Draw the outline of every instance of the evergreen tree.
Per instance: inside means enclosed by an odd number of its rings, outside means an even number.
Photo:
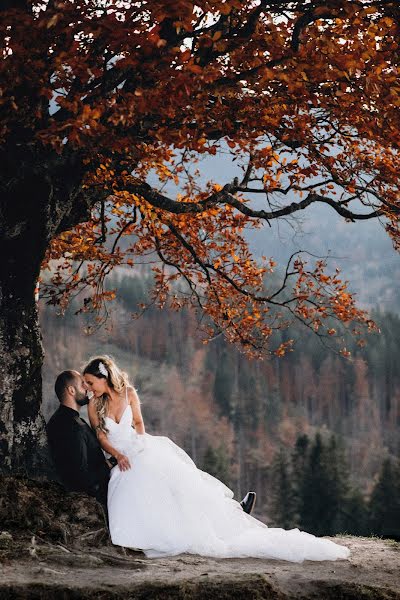
[[[364,498],[359,489],[351,489],[344,503],[342,514],[342,531],[349,534],[363,536],[368,535],[369,532],[368,527],[368,509]]]
[[[305,434],[304,434],[297,437],[294,449],[292,455],[292,467],[293,487],[294,501],[296,508],[296,522],[300,523],[300,510],[302,503],[302,499],[304,492],[303,487],[305,483],[305,472],[308,462],[309,456],[310,442],[309,437]]]
[[[333,435],[325,445],[319,433],[310,449],[310,439],[306,435],[302,435],[297,438],[292,457],[293,480],[295,501],[297,516],[296,522],[303,528],[318,535],[332,535],[342,532],[351,533],[355,535],[365,535],[367,531],[367,510],[364,498],[359,490],[349,485],[349,470],[344,454],[344,448]]]
[[[326,493],[329,501],[325,507],[326,515],[326,521],[331,535],[345,531],[345,524],[346,504],[350,490],[349,483],[348,467],[345,459],[343,447],[338,442],[336,437],[332,435],[326,448],[323,454],[323,466],[325,471]]]
[[[320,434],[317,434],[314,442],[310,451],[308,463],[305,468],[304,477],[301,487],[301,494],[299,510],[300,522],[301,528],[311,533],[322,535],[326,533],[326,527],[324,510],[325,488],[325,476],[323,468],[323,444]]]
[[[231,354],[227,351],[223,350],[216,367],[214,386],[214,396],[221,413],[223,416],[231,417],[232,408],[231,403],[232,396],[235,378],[234,375],[234,366]]]
[[[217,478],[228,486],[230,482],[230,470],[228,458],[223,447],[221,446],[216,449],[209,445],[204,455],[202,467],[204,471]]]
[[[347,488],[346,483],[346,478],[343,468],[343,464],[339,463],[337,444],[336,439],[332,437],[328,445],[324,444],[320,434],[318,433],[310,450],[308,463],[305,469],[303,483],[301,487],[301,493],[299,510],[300,516],[300,526],[304,529],[317,535],[334,535],[342,529],[340,522],[340,508],[344,505]]]
[[[383,464],[379,476],[378,480],[372,492],[369,505],[370,513],[370,527],[371,533],[388,537],[400,538],[400,465],[393,463],[390,459],[386,459]]]
[[[280,448],[276,455],[272,464],[271,483],[271,509],[274,522],[277,526],[287,529],[293,528],[296,514],[295,507],[295,499],[293,485],[288,458],[283,448]]]

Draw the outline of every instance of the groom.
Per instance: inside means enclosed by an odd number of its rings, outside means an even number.
[[[110,467],[106,461],[96,435],[90,426],[79,415],[80,409],[89,402],[86,383],[79,372],[72,370],[67,370],[59,374],[55,383],[55,391],[60,403],[59,407],[50,419],[47,425],[47,432],[49,444],[57,471],[64,486],[69,491],[84,492],[96,498],[103,506],[107,506],[107,490],[110,473]]]
[[[80,491],[95,497],[107,511],[107,492],[110,470],[116,463],[110,464],[106,460],[96,435],[89,425],[79,416],[80,408],[90,402],[87,393],[88,389],[83,377],[79,372],[72,370],[66,370],[59,374],[55,383],[55,391],[60,403],[59,407],[50,419],[47,425],[48,440],[57,471],[64,486],[69,491]],[[244,511],[250,514],[254,506],[256,496],[255,492],[248,492],[240,503]]]

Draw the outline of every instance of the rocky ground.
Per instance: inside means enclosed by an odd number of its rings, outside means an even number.
[[[400,544],[389,540],[370,538],[342,537],[335,540],[351,548],[351,560],[345,561],[295,564],[282,561],[247,559],[218,560],[188,555],[165,559],[146,559],[142,554],[112,546],[108,539],[100,506],[92,499],[80,494],[65,494],[57,484],[35,482],[2,477],[0,483],[0,599],[38,598],[109,599],[148,599],[167,600],[215,599],[244,600],[272,599],[280,600],[292,598],[313,599],[357,600],[400,599]]]

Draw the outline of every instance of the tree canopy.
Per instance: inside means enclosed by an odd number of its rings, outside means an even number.
[[[400,7],[391,1],[180,0],[122,1],[97,0],[3,1],[0,31],[2,39],[0,140],[5,167],[0,222],[7,238],[17,238],[27,209],[36,211],[30,183],[41,179],[48,223],[43,243],[47,250],[42,267],[52,265],[52,277],[42,291],[49,302],[64,305],[69,296],[85,288],[84,309],[97,308],[115,293],[104,288],[104,279],[112,268],[145,259],[152,263],[156,278],[153,298],[161,305],[168,301],[177,307],[190,302],[209,317],[206,328],[209,337],[221,333],[258,357],[267,351],[270,334],[296,317],[324,337],[338,335],[329,316],[350,326],[356,335],[373,326],[367,314],[357,306],[340,274],[327,272],[325,260],[312,261],[303,254],[294,255],[286,267],[281,285],[270,276],[276,266],[272,257],[259,263],[250,255],[244,229],[297,215],[322,203],[350,222],[378,217],[399,249],[399,123],[400,85],[398,79]],[[224,177],[201,186],[194,170],[199,156],[229,153],[241,168],[241,176],[227,182]],[[20,205],[9,192],[18,177],[26,183]],[[272,350],[282,355],[291,344],[290,339]],[[157,177],[160,185],[150,185],[151,175]],[[165,193],[174,184],[180,193]]]

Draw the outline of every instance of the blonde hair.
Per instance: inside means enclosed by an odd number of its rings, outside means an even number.
[[[91,358],[83,370],[83,374],[90,374],[98,378],[105,379],[110,387],[118,393],[124,392],[129,385],[129,381],[128,374],[120,370],[112,357],[105,355]],[[94,398],[94,404],[99,421],[98,430],[108,433],[105,423],[105,418],[108,410],[109,394],[105,393],[98,398]]]

